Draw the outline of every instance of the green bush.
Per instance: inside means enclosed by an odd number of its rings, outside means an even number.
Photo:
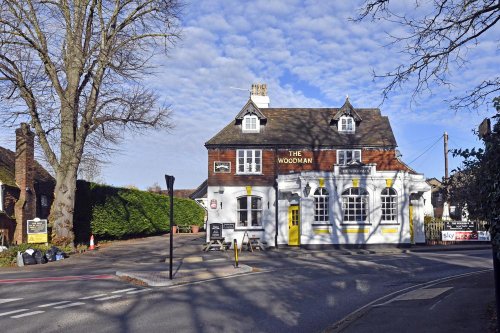
[[[169,198],[163,195],[132,189],[118,188],[79,181],[77,187],[74,227],[76,243],[88,242],[91,232],[100,240],[120,239],[162,233],[168,231],[170,227],[169,206]],[[174,224],[179,225],[203,225],[204,210],[196,204],[192,199],[174,198]]]

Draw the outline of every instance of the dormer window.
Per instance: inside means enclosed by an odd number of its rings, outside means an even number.
[[[354,133],[355,131],[355,122],[353,117],[349,116],[341,116],[339,120],[339,132],[350,133]]]
[[[245,115],[243,118],[242,126],[243,132],[252,133],[258,133],[260,129],[260,122],[259,118],[255,115]]]

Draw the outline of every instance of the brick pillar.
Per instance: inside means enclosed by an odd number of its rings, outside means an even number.
[[[31,132],[28,124],[22,123],[20,128],[16,129],[16,148],[15,175],[16,183],[20,190],[20,194],[15,206],[16,227],[14,237],[14,242],[18,244],[27,242],[26,221],[35,218],[36,214],[36,194],[34,188],[34,134]]]

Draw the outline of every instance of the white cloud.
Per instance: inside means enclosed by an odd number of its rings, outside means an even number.
[[[173,108],[176,127],[171,133],[161,131],[128,138],[122,146],[122,153],[116,156],[105,170],[105,181],[121,185],[133,183],[143,188],[157,181],[162,184],[163,173],[169,172],[176,176],[176,186],[194,188],[207,177],[207,156],[203,144],[233,119],[249,97],[248,91],[235,90],[230,87],[249,89],[253,82],[267,82],[272,107],[341,107],[348,93],[355,107],[378,107],[382,99],[380,93],[387,80],[373,80],[372,70],[385,74],[408,57],[383,46],[389,43],[386,33],[399,34],[406,32],[404,28],[387,22],[353,23],[347,19],[355,16],[362,1],[275,1],[263,0],[243,2],[216,0],[206,0],[190,4],[185,8],[183,39],[167,58],[158,56],[154,60],[163,66],[147,81]],[[433,95],[423,95],[415,102],[411,102],[411,84],[396,92],[381,107],[383,114],[389,116],[398,141],[405,156],[417,154],[425,148],[425,144],[415,143],[422,134],[422,128],[427,127],[426,136],[438,136],[447,128],[453,128],[453,135],[466,137],[471,142],[476,142],[470,130],[484,114],[454,114],[448,110],[444,100],[471,88],[471,84],[496,75],[498,64],[497,34],[489,33],[488,38],[467,54],[469,62],[462,70],[450,66],[454,87],[433,87]],[[413,8],[413,0],[395,2],[396,9]],[[422,170],[434,177],[440,170],[436,168]]]

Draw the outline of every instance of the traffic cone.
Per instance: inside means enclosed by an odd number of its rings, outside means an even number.
[[[90,242],[89,250],[95,250],[94,241],[94,237],[95,236],[91,235]]]

